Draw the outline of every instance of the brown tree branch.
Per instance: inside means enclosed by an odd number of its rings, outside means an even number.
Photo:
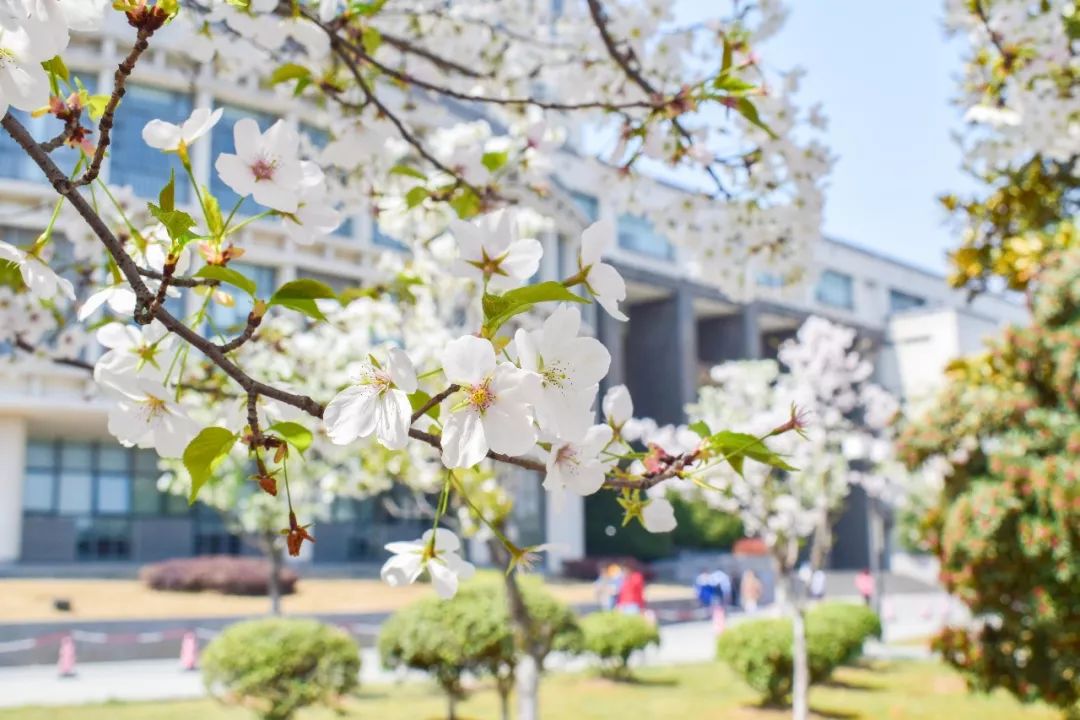
[[[432,397],[412,414],[410,424],[415,422],[421,417],[448,397],[459,390],[460,386],[452,384],[443,391]]]

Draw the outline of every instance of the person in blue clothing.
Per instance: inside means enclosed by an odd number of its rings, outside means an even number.
[[[712,582],[712,575],[705,569],[703,569],[697,576],[694,583],[694,591],[701,608],[708,608],[712,607],[715,597],[715,588]]]

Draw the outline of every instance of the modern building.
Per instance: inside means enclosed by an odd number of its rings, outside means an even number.
[[[711,365],[724,360],[767,357],[812,313],[855,326],[879,362],[884,383],[912,398],[924,392],[944,363],[1005,322],[1024,320],[1024,310],[1007,299],[982,295],[971,304],[947,288],[942,277],[843,242],[827,240],[818,246],[808,285],[794,291],[775,288],[764,275],[747,301],[735,302],[705,280],[691,278],[677,248],[637,217],[625,216],[618,220],[618,246],[609,258],[628,280],[627,324],[616,323],[602,313],[594,318],[597,333],[613,354],[610,384],[625,383],[631,389],[639,415],[677,423]],[[243,544],[212,510],[158,492],[154,452],[121,448],[107,433],[104,404],[89,398],[86,372],[23,356],[0,364],[0,564],[143,562],[191,554],[246,552]],[[210,165],[214,153],[232,150],[232,124],[240,117],[255,117],[264,128],[278,116],[293,118],[317,141],[329,118],[248,83],[220,78],[156,43],[134,72],[113,132],[112,152],[103,169],[104,179],[153,199],[169,160],[144,145],[139,132],[149,118],[182,121],[194,107],[225,107],[226,113],[209,140],[192,146],[196,176],[220,191]],[[401,251],[378,231],[370,217],[356,216],[334,236],[310,247],[293,244],[271,224],[255,223],[246,228],[244,263],[233,265],[266,285],[308,275],[342,287],[370,282],[380,253]],[[333,521],[321,524],[311,563],[378,561],[385,541],[414,536],[421,529],[385,510],[379,499],[342,502],[333,508]],[[0,138],[0,238],[22,245],[45,225],[55,197],[33,166],[6,137]],[[538,478],[525,474],[517,498],[517,532],[524,538],[557,542],[563,549],[553,562],[589,553],[587,503],[576,499],[551,508]],[[131,30],[118,27],[118,33],[74,40],[67,62],[88,87],[107,87],[122,50]],[[570,237],[545,237],[547,252],[542,277],[564,277],[577,252]],[[575,183],[575,158],[557,172],[587,221],[612,211]],[[248,310],[239,299],[232,316],[242,320]],[[45,121],[25,119],[45,135]],[[188,199],[178,185],[178,201]]]

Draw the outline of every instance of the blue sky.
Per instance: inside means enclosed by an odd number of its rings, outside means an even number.
[[[961,66],[963,38],[946,38],[942,24],[943,3],[938,0],[916,0],[909,2],[870,2],[866,0],[788,0],[793,10],[783,30],[760,51],[768,67],[783,69],[801,64],[807,71],[800,94],[804,104],[820,101],[829,120],[826,141],[838,158],[827,191],[825,233],[933,270],[945,270],[945,251],[957,242],[935,197],[941,192],[971,189],[971,183],[960,170],[961,156],[950,134],[961,126],[959,111],[950,102]],[[717,0],[675,0],[676,10],[680,23],[710,17]]]

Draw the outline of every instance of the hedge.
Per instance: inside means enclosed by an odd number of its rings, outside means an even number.
[[[200,556],[188,558],[176,558],[144,566],[140,569],[139,576],[142,582],[153,590],[184,592],[212,591],[232,595],[269,595],[270,562],[266,559],[251,557],[221,556]],[[282,595],[295,592],[298,576],[291,570],[283,567],[279,573],[279,585]]]
[[[201,658],[204,683],[210,693],[222,701],[251,708],[265,720],[290,720],[300,708],[313,705],[337,706],[342,697],[353,692],[358,686],[361,661],[357,644],[346,632],[313,620],[270,618],[238,623],[230,626],[209,644]]]

